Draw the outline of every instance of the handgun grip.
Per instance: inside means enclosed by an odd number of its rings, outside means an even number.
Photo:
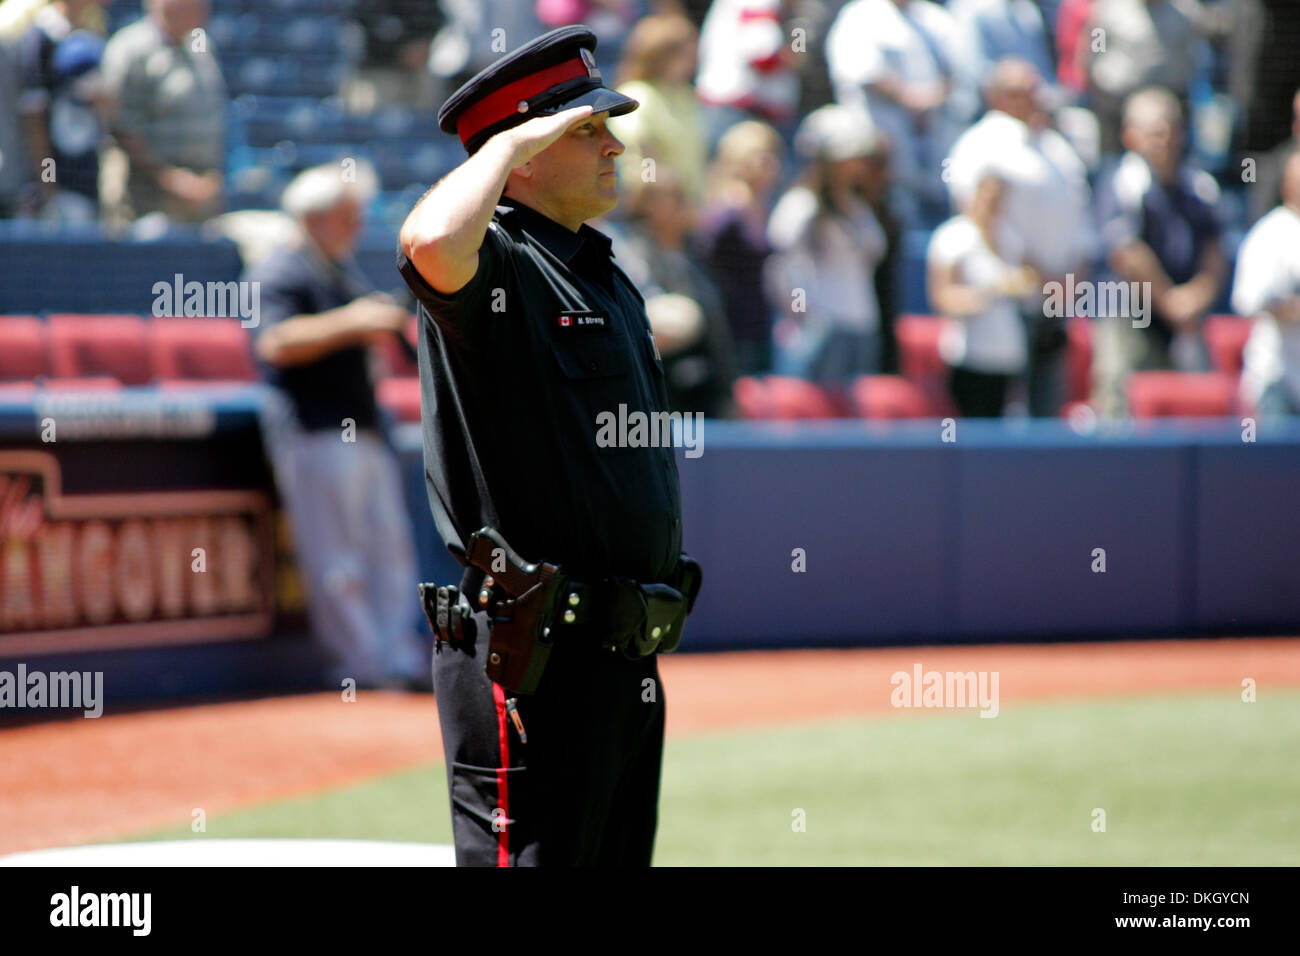
[[[490,575],[513,598],[524,593],[538,581],[540,570],[539,565],[531,564],[515,553],[496,530],[490,527],[484,527],[470,536],[466,553],[467,563]],[[505,559],[505,569],[501,570],[501,558]]]

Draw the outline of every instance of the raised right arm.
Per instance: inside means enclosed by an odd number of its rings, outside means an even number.
[[[536,117],[523,124],[494,135],[469,158],[435,185],[417,204],[401,227],[400,240],[403,253],[433,290],[448,295],[456,293],[474,277],[478,267],[478,252],[511,170],[520,167],[555,141],[572,125],[591,116],[591,106],[581,106],[552,115]]]

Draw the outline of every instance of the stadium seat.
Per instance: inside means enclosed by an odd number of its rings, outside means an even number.
[[[940,355],[938,347],[945,321],[939,316],[923,315],[900,315],[895,324],[895,334],[898,342],[900,370],[904,376],[918,384],[926,379],[945,375],[947,366]]]
[[[418,376],[418,363],[409,356],[396,340],[389,338],[384,341],[381,351],[387,365],[387,375],[395,377],[403,377]],[[418,345],[418,321],[413,315],[408,322],[404,334],[413,347]]]
[[[162,382],[197,381],[254,382],[260,378],[251,353],[249,333],[237,319],[215,318],[158,318],[149,323],[149,336],[154,377]]]
[[[1234,315],[1213,315],[1206,318],[1203,327],[1203,334],[1213,367],[1217,371],[1237,374],[1241,372],[1243,364],[1243,351],[1252,327],[1252,320]]]
[[[245,61],[236,75],[237,84],[239,89],[251,92],[271,92],[276,86],[277,71],[275,62],[268,57],[255,57]]]
[[[852,418],[853,410],[848,398],[838,389],[820,385],[798,378],[772,375],[761,378],[746,376],[739,379],[733,384],[733,396],[742,418],[758,420],[787,420]]]
[[[232,101],[230,110],[233,122],[244,131],[244,145],[261,148],[267,148],[287,137],[296,141],[315,142],[326,132],[322,130],[322,117],[328,115],[316,98],[245,94]]]
[[[890,375],[865,375],[855,380],[850,393],[854,408],[859,417],[870,419],[900,419],[933,417],[935,412],[928,397],[918,385],[900,376]]]
[[[1143,419],[1166,417],[1207,417],[1226,416],[1236,411],[1237,377],[1229,373],[1217,372],[1194,373],[1170,371],[1132,372],[1128,384],[1128,395],[1131,414],[1134,418]]]
[[[763,420],[771,417],[766,388],[760,378],[752,376],[741,376],[734,381],[732,392],[739,416],[743,419],[756,420]]]
[[[177,226],[162,237],[150,240],[129,238],[110,241],[100,224],[64,225],[0,219],[0,267],[5,278],[0,280],[1,311],[18,314],[46,313],[92,315],[117,314],[143,314],[151,312],[155,283],[172,281],[177,273],[189,279],[226,282],[238,279],[243,267],[236,244],[226,239],[210,240],[202,238],[196,227]]]
[[[80,377],[56,378],[49,379],[41,384],[40,389],[47,391],[70,392],[99,392],[120,390],[124,387],[122,382],[111,376],[84,376]]]
[[[49,318],[48,323],[51,344],[52,374],[58,378],[86,378],[103,375],[111,376],[125,385],[146,385],[152,380],[152,373],[145,322],[136,316],[122,315],[56,315]]]
[[[34,316],[0,316],[0,381],[30,381],[50,374],[48,340],[46,326]]]
[[[1067,394],[1067,403],[1087,401],[1091,392],[1092,326],[1089,318],[1076,316],[1068,321],[1067,328],[1068,338],[1066,356]]]
[[[403,376],[384,379],[379,382],[376,389],[376,396],[380,405],[388,410],[401,422],[419,422],[421,418],[420,383],[418,378]]]
[[[899,366],[902,375],[917,385],[925,394],[936,413],[943,415],[952,415],[956,413],[947,384],[948,367],[939,353],[939,343],[946,320],[940,316],[908,314],[899,316],[895,324],[895,333],[898,344]]]

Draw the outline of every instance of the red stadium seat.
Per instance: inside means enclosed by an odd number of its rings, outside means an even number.
[[[1067,404],[1074,402],[1087,402],[1091,392],[1092,326],[1089,318],[1076,316],[1068,321],[1067,328],[1068,339],[1066,356],[1067,390]]]
[[[32,381],[50,374],[48,337],[46,327],[38,318],[31,316],[0,316],[0,381]]]
[[[124,387],[122,382],[111,376],[87,376],[83,377],[51,378],[42,383],[41,388],[47,391],[72,392],[99,392],[120,390]]]
[[[100,375],[110,375],[125,385],[144,385],[150,382],[152,375],[145,321],[135,316],[119,315],[54,315],[48,321],[51,344],[52,372],[57,378],[82,378]]]
[[[846,395],[841,390],[816,384],[799,378],[780,376],[769,376],[767,381],[774,417],[779,420],[852,418],[853,412]]]
[[[1206,318],[1203,327],[1203,333],[1213,367],[1216,371],[1240,374],[1243,364],[1243,350],[1252,328],[1252,320],[1232,315],[1214,315]]]
[[[900,370],[904,376],[919,384],[928,379],[945,376],[948,369],[939,352],[939,343],[946,320],[938,316],[909,314],[899,316],[895,324],[895,333],[898,344]]]
[[[946,320],[940,316],[910,314],[899,316],[895,324],[895,333],[898,344],[899,364],[902,375],[920,387],[928,399],[934,414],[946,416],[957,414],[947,385],[948,367],[939,352],[939,342],[943,332]]]
[[[388,367],[388,375],[401,377],[408,376],[418,376],[418,363],[412,360],[395,339],[389,338],[384,340],[381,350]],[[405,337],[412,346],[418,348],[418,320],[413,315],[408,322],[405,331]]]
[[[858,378],[852,385],[851,396],[856,413],[860,417],[870,419],[902,419],[936,417],[937,413],[925,392],[916,384],[900,376],[888,375],[866,375]]]
[[[392,412],[400,422],[419,422],[421,418],[420,383],[418,378],[409,376],[385,378],[379,381],[376,387],[376,396],[380,405]]]
[[[163,391],[178,392],[227,388],[246,388],[250,384],[247,379],[177,379],[157,382],[156,387]]]
[[[1218,372],[1196,373],[1170,371],[1132,372],[1128,384],[1128,394],[1131,413],[1134,418],[1228,416],[1237,408],[1237,377],[1228,373]]]
[[[737,381],[732,391],[742,417],[769,420],[796,420],[845,418],[853,416],[853,410],[848,398],[842,390],[793,377],[771,375],[761,379],[745,377]]]
[[[739,416],[743,419],[756,420],[764,420],[772,417],[771,406],[766,386],[761,378],[750,376],[741,376],[734,381],[732,392]]]
[[[249,331],[242,327],[238,319],[220,318],[158,318],[149,323],[148,328],[154,376],[161,381],[171,383],[191,381],[216,382],[254,382],[260,377],[251,352]]]

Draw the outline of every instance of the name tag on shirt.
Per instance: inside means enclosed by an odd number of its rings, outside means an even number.
[[[556,327],[560,332],[569,333],[582,331],[589,332],[604,332],[610,329],[610,318],[606,313],[593,311],[566,311],[559,314],[556,321]]]

